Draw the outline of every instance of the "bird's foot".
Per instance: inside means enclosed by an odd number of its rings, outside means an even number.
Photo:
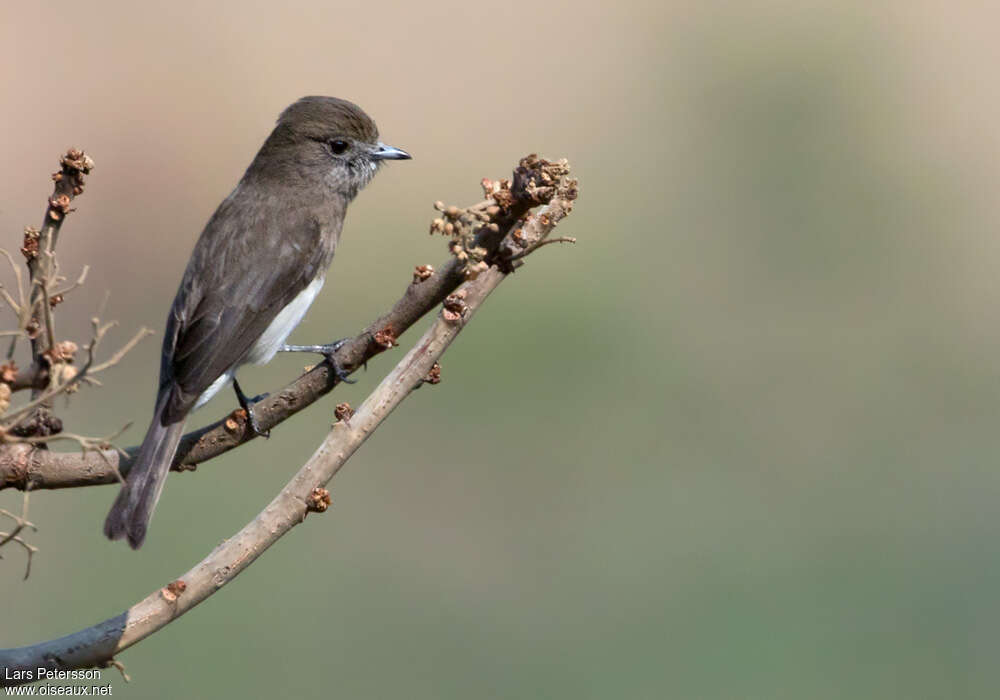
[[[251,405],[246,408],[248,422],[253,433],[258,436],[262,437],[266,439],[270,437],[270,430],[263,430],[258,421]]]
[[[261,394],[251,398],[246,397],[239,385],[238,381],[234,379],[233,384],[240,407],[246,412],[248,425],[254,434],[261,437],[269,438],[270,434],[270,430],[263,430],[260,425],[253,410],[254,404],[267,397],[267,393]]]
[[[357,382],[349,378],[349,373],[344,370],[336,360],[335,355],[340,348],[352,338],[343,338],[332,343],[321,345],[293,345],[285,344],[280,349],[281,352],[305,352],[319,354],[323,355],[326,360],[331,366],[335,375],[340,382],[352,384]]]

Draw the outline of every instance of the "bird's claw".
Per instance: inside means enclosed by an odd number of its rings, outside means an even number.
[[[321,345],[283,345],[280,350],[283,352],[308,352],[322,355],[331,366],[332,370],[338,381],[345,383],[352,384],[356,383],[356,380],[350,379],[347,371],[343,369],[337,361],[335,356],[337,351],[352,338],[343,338],[332,343]]]
[[[263,430],[256,418],[252,405],[248,405],[245,409],[247,416],[247,422],[252,432],[258,436],[266,439],[270,437],[270,430]]]
[[[246,412],[247,419],[247,423],[253,433],[257,436],[265,438],[269,438],[270,434],[270,430],[263,430],[260,425],[256,417],[254,410],[254,404],[268,396],[267,392],[251,398],[246,397],[235,378],[233,383],[240,407]]]

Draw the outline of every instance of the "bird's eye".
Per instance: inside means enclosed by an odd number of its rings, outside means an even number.
[[[332,152],[336,155],[340,155],[344,153],[348,148],[348,143],[344,140],[340,139],[336,139],[329,142],[329,146]]]

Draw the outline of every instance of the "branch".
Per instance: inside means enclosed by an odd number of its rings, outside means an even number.
[[[48,286],[56,276],[56,266],[54,252],[62,224],[67,214],[72,211],[71,206],[74,197],[82,193],[85,185],[84,178],[94,167],[93,160],[79,149],[70,149],[60,159],[60,170],[53,174],[54,190],[48,202],[41,231],[26,230],[23,250],[28,259],[30,296],[27,315],[30,323],[39,324],[38,333],[32,339],[32,358],[35,365],[41,363],[41,354],[55,342],[52,316],[48,296]],[[36,317],[40,306],[43,318],[40,322]],[[44,333],[41,325],[44,321]]]
[[[489,200],[463,210],[455,210],[453,218],[484,218],[467,248],[482,248],[485,262],[493,262],[509,272],[523,262],[512,258],[545,238],[567,212],[576,196],[576,182],[563,178],[568,169],[564,163],[553,163],[531,156],[522,159],[511,181],[482,181]],[[429,266],[418,266],[412,281],[394,306],[341,348],[335,356],[340,367],[350,374],[396,343],[397,339],[426,313],[436,307],[468,278],[470,261],[454,255],[435,271]],[[118,474],[126,475],[137,448],[128,448],[128,458],[111,449],[97,453],[73,454],[32,451],[28,445],[0,445],[0,490],[11,488],[37,490],[120,483]],[[283,388],[273,392],[253,408],[261,428],[266,432],[331,392],[339,381],[328,363],[322,362]],[[186,471],[256,438],[240,410],[183,437],[171,468],[175,471]],[[530,209],[548,203],[548,210],[533,216]],[[476,216],[462,217],[468,211]]]
[[[39,549],[29,544],[18,535],[26,528],[37,532],[37,528],[28,518],[30,492],[24,491],[21,514],[17,515],[4,509],[0,509],[0,514],[14,521],[14,529],[9,532],[0,532],[0,548],[11,542],[18,544],[25,550],[27,558],[24,580],[30,576],[32,557]]]
[[[0,651],[0,665],[11,671],[41,668],[70,669],[108,665],[117,654],[159,630],[204,600],[231,581],[280,538],[306,519],[309,512],[324,512],[330,504],[329,492],[324,488],[359,447],[403,400],[430,377],[437,378],[432,372],[438,360],[488,296],[508,274],[494,265],[445,299],[444,308],[423,336],[354,413],[344,404],[338,405],[337,420],[318,449],[267,507],[233,537],[226,540],[198,564],[178,579],[148,596],[120,615],[68,636],[31,646]],[[571,199],[561,203],[560,218],[569,210]]]

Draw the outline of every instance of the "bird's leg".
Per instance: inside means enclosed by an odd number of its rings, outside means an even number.
[[[340,367],[335,358],[335,353],[351,338],[344,338],[334,342],[323,345],[294,345],[286,344],[282,345],[279,351],[284,352],[305,352],[319,354],[323,355],[332,368],[334,373],[338,380],[345,383],[352,384],[357,381],[350,379],[348,373]]]
[[[252,431],[257,435],[268,439],[271,432],[262,430],[253,411],[253,404],[267,396],[266,394],[260,395],[250,399],[244,394],[235,376],[233,379],[233,385],[240,407],[246,412],[248,423]]]

